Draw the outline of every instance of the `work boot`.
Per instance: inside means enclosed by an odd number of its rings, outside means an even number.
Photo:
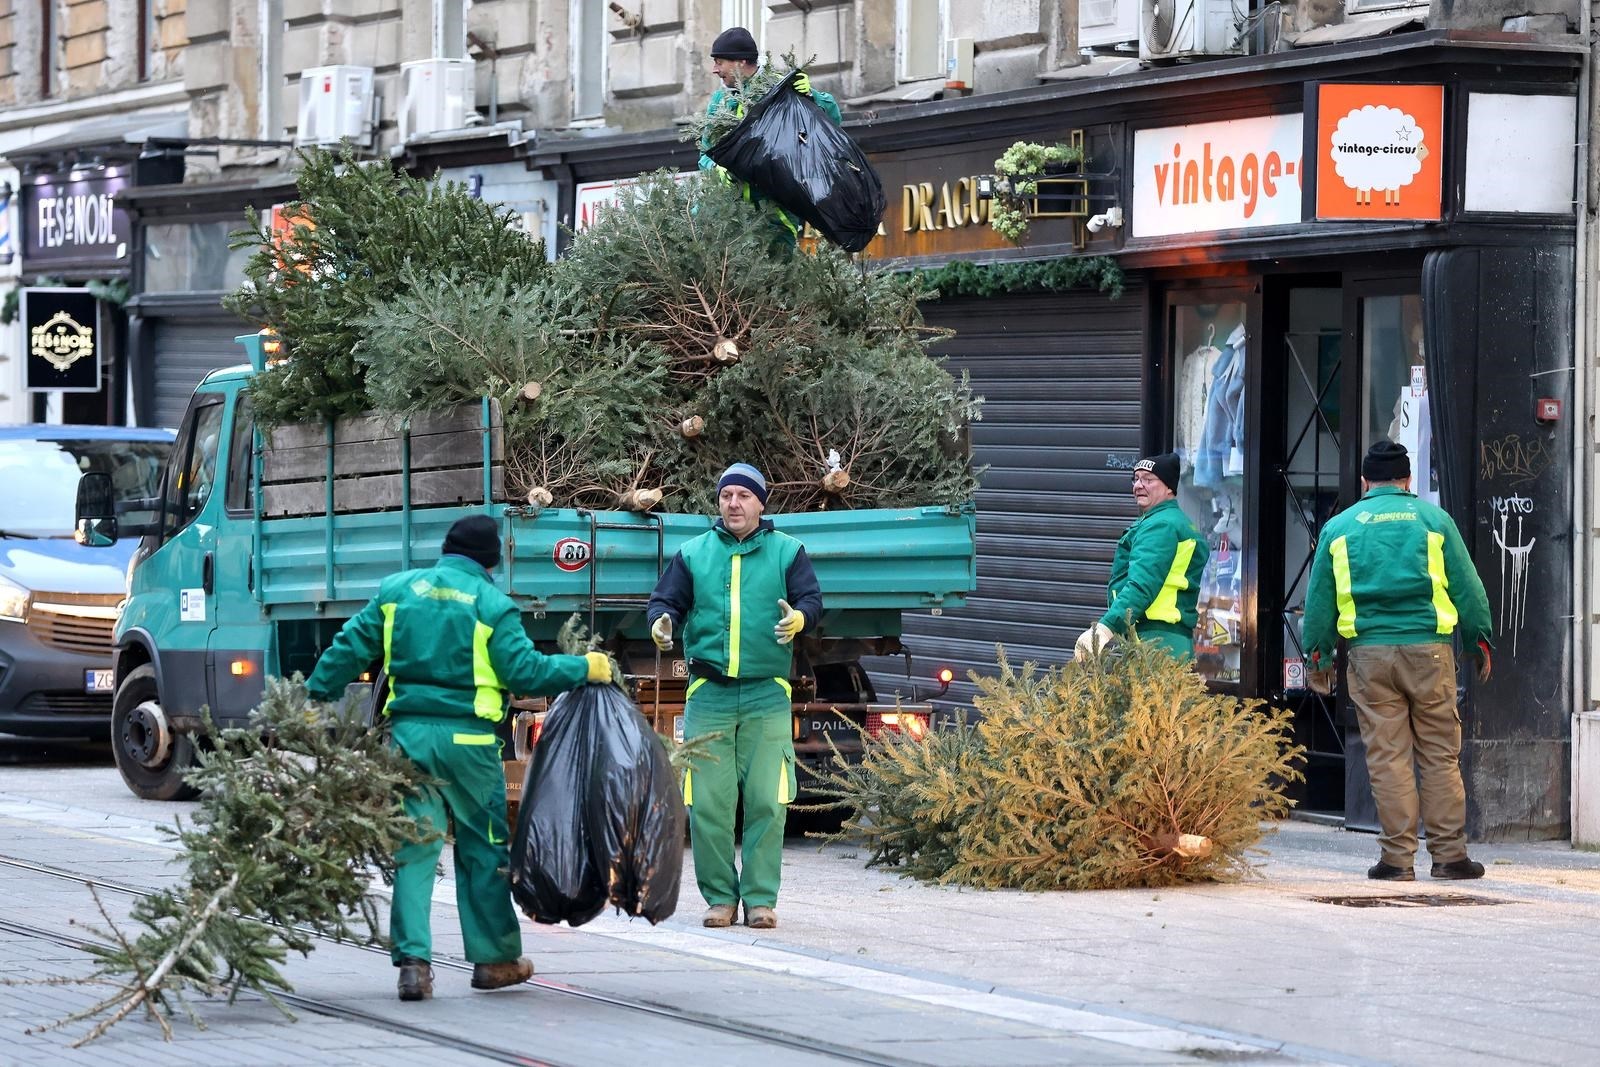
[[[737,906],[730,904],[720,904],[710,906],[705,913],[703,919],[703,926],[709,928],[723,928],[731,926],[737,915]]]
[[[1400,867],[1381,861],[1368,869],[1367,878],[1374,880],[1397,881],[1415,881],[1415,875],[1412,867]]]
[[[413,957],[403,957],[399,964],[400,972],[397,983],[398,997],[401,1001],[419,1001],[432,998],[433,986],[430,962]]]
[[[777,927],[778,923],[774,908],[766,906],[751,906],[746,904],[745,908],[746,924],[749,928],[758,929],[773,929]]]
[[[472,988],[479,990],[493,990],[526,982],[534,974],[534,966],[528,958],[522,957],[512,961],[475,964],[471,981]]]
[[[1483,864],[1466,857],[1459,860],[1441,863],[1433,862],[1430,873],[1434,879],[1464,880],[1483,878],[1485,871]]]

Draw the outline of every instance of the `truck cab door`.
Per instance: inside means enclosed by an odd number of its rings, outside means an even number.
[[[162,619],[158,641],[161,703],[169,719],[195,718],[208,702],[207,665],[211,632],[215,624],[215,542],[222,493],[213,491],[219,478],[218,459],[222,443],[226,397],[222,393],[196,392],[186,413],[174,449],[165,486],[159,546],[135,574],[160,583],[150,590],[165,601],[156,614]]]

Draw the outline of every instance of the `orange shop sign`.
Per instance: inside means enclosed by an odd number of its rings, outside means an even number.
[[[1320,219],[1388,219],[1439,220],[1442,214],[1443,87],[1439,85],[1384,85],[1327,83],[1317,86],[1317,148],[1316,217]]]
[[[1295,113],[1135,131],[1134,140],[1134,180],[1132,236],[1142,238],[1297,224],[1302,221],[1301,165],[1304,131],[1302,115]]]

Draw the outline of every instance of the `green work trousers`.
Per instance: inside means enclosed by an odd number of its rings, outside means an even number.
[[[685,708],[685,740],[711,736],[706,753],[684,775],[684,799],[689,808],[692,849],[699,891],[709,905],[775,906],[780,884],[783,841],[787,807],[797,793],[789,690],[776,679],[715,681],[696,679],[691,685]],[[739,869],[734,862],[734,814],[742,794],[743,835]]]
[[[424,829],[443,834],[453,822],[457,901],[467,960],[474,963],[496,963],[518,959],[522,949],[521,930],[510,898],[506,790],[498,739],[483,721],[397,716],[392,725],[393,743],[427,776],[439,781],[404,798],[404,811]],[[432,961],[430,914],[435,874],[444,842],[442,836],[426,843],[411,842],[398,849],[390,921],[391,955],[397,966],[405,956]]]

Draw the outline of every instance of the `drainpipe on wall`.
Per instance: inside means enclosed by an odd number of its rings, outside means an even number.
[[[1582,415],[1574,429],[1574,473],[1580,504],[1574,511],[1574,566],[1576,621],[1573,663],[1573,693],[1579,694],[1572,722],[1572,785],[1571,808],[1572,841],[1575,846],[1600,847],[1600,709],[1595,711],[1600,692],[1589,658],[1596,652],[1592,570],[1597,553],[1595,516],[1600,513],[1595,480],[1594,447],[1600,436],[1597,430],[1596,376],[1590,373],[1591,362],[1600,352],[1600,306],[1592,279],[1600,265],[1600,157],[1596,157],[1600,118],[1593,113],[1600,84],[1600,51],[1593,0],[1580,0],[1580,32],[1587,47],[1584,74],[1580,80],[1576,196],[1574,403],[1582,405]]]

